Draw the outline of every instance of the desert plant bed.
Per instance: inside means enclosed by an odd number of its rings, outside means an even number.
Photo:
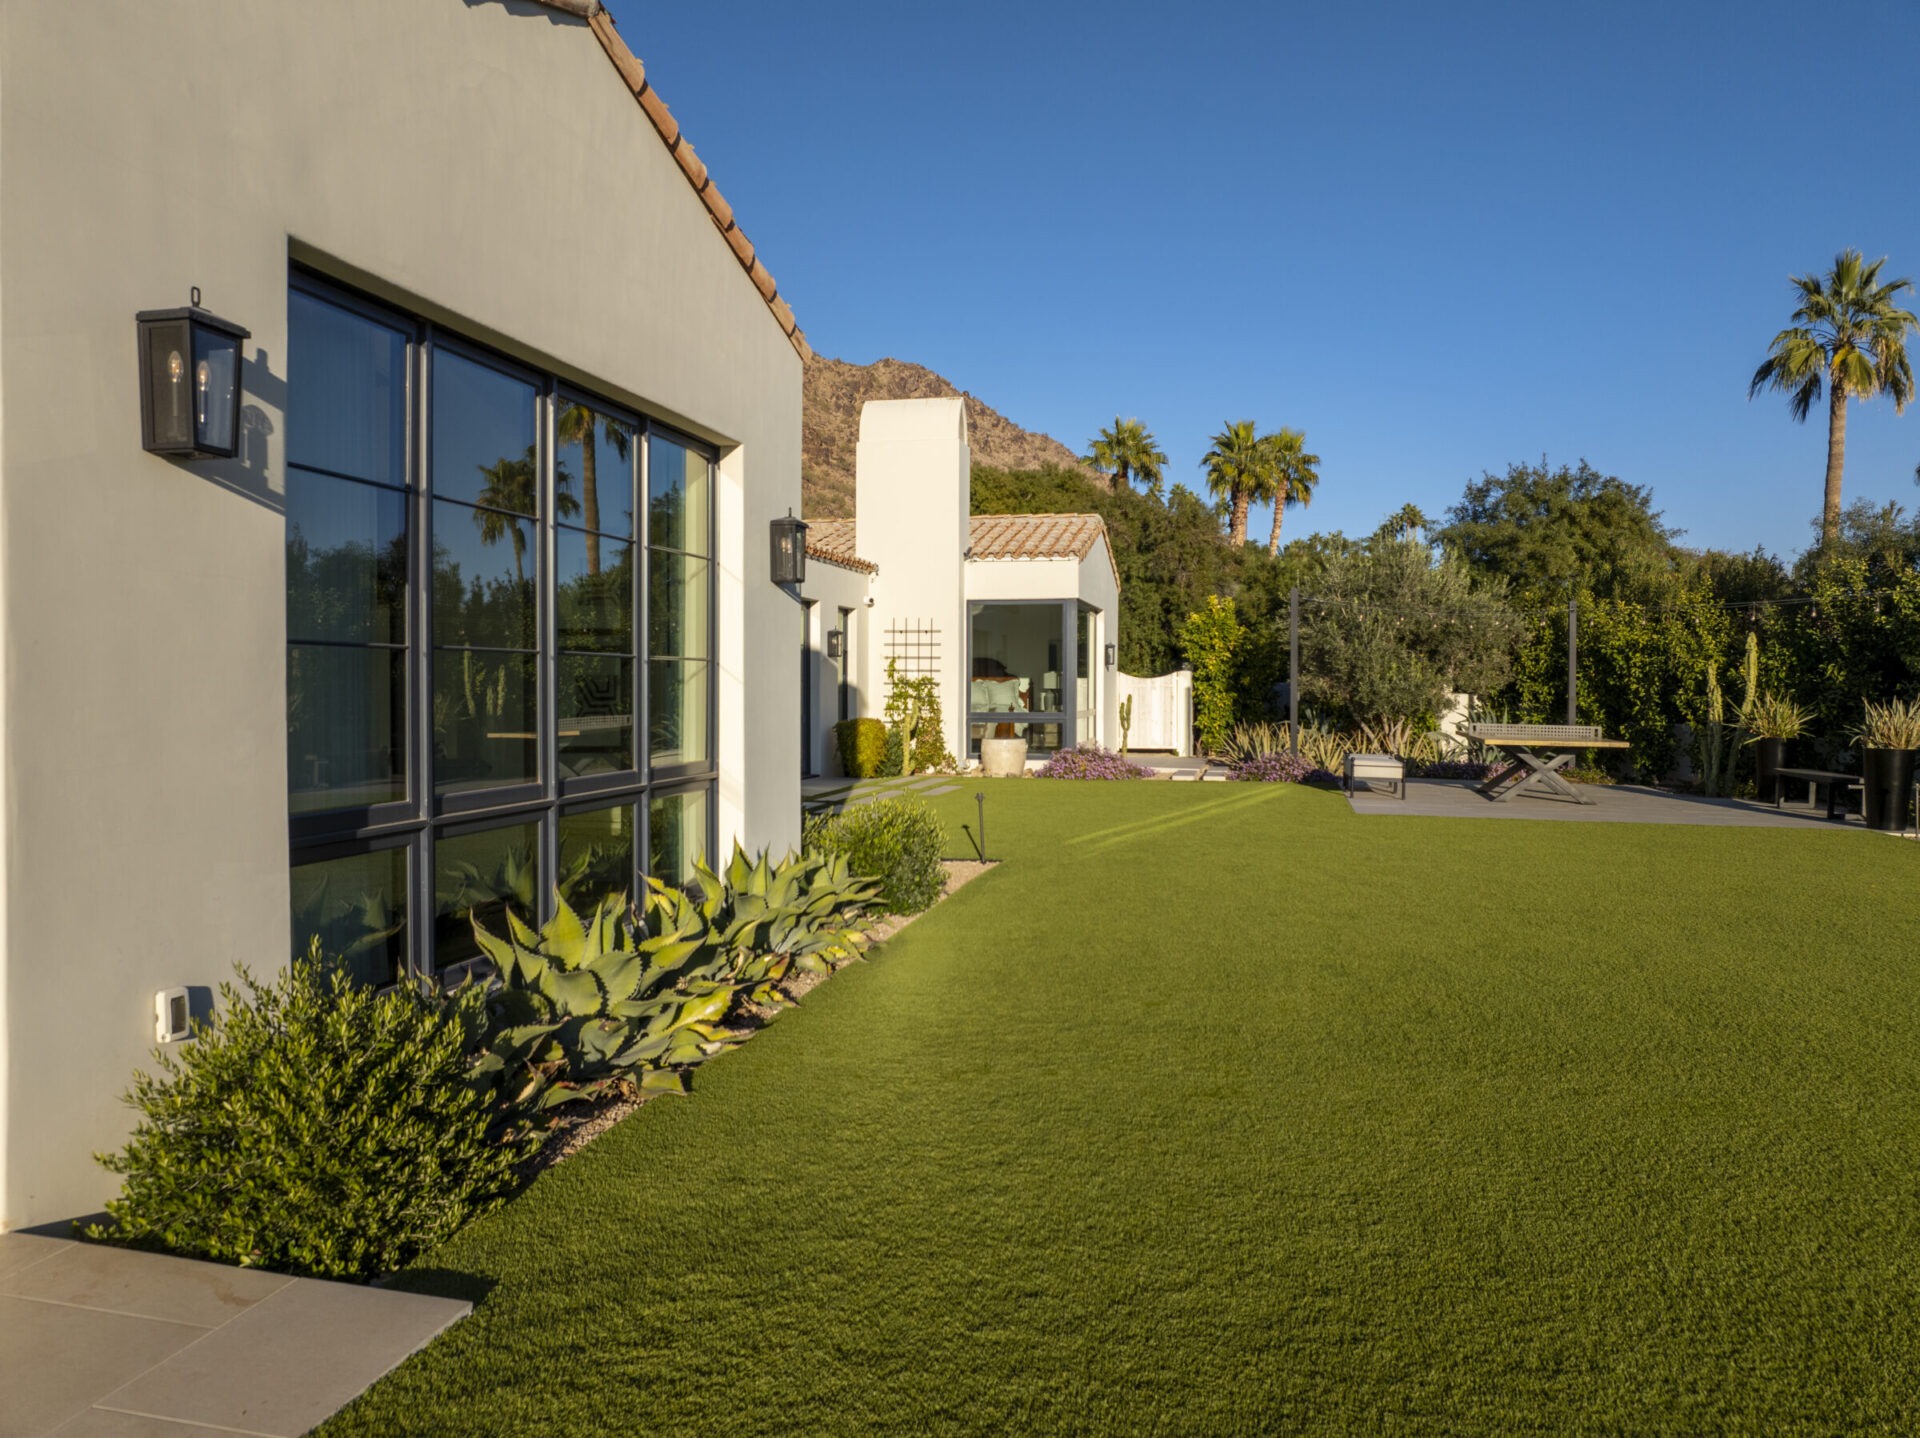
[[[1920,846],[1864,843],[1842,831],[1357,817],[1343,798],[1308,785],[1023,784],[993,790],[994,857],[1006,859],[703,1074],[692,1097],[653,1103],[421,1260],[400,1285],[479,1297],[475,1311],[324,1429],[325,1434],[754,1434],[1811,1433],[1920,1431],[1920,1182],[1920,991],[1913,982]],[[1544,933],[1503,875],[1553,894],[1558,921]],[[940,798],[950,834],[973,815],[965,793]]]

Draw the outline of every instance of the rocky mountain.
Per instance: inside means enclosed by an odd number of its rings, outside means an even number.
[[[1023,429],[969,393],[959,390],[944,377],[918,364],[887,358],[865,366],[817,356],[806,365],[804,380],[803,453],[803,513],[809,517],[851,517],[854,511],[855,461],[861,405],[869,399],[962,397],[966,403],[972,459],[979,464],[1014,470],[1030,470],[1052,465],[1089,473],[1072,450],[1053,438]]]

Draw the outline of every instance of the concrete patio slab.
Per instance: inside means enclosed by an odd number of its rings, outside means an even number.
[[[117,1438],[183,1438],[215,1432],[294,1438],[328,1417],[466,1313],[471,1305],[461,1301],[281,1275],[31,1234],[0,1234],[0,1438],[56,1433]]]
[[[1375,792],[1358,783],[1348,800],[1355,813],[1371,816],[1448,817],[1543,820],[1562,822],[1612,822],[1734,827],[1776,827],[1866,831],[1856,818],[1843,825],[1825,820],[1824,811],[1792,806],[1778,810],[1756,802],[1681,794],[1633,785],[1584,786],[1582,792],[1594,800],[1588,805],[1565,799],[1523,795],[1502,803],[1488,800],[1468,781],[1410,780],[1404,801],[1387,790]]]
[[[242,1323],[227,1324],[101,1399],[98,1406],[248,1432],[296,1438],[332,1414],[469,1310],[468,1305],[428,1296],[299,1279],[259,1303]]]

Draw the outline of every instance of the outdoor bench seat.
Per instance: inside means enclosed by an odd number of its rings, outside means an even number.
[[[1406,787],[1404,765],[1401,759],[1390,755],[1374,754],[1349,754],[1344,761],[1344,787],[1350,795],[1356,779],[1367,781],[1370,789],[1375,780],[1393,784],[1399,797],[1404,801],[1406,797]]]
[[[1863,788],[1862,776],[1842,772],[1793,767],[1782,767],[1774,771],[1778,780],[1797,779],[1808,783],[1808,802],[1810,807],[1816,802],[1819,789],[1824,786],[1827,792],[1826,817],[1830,820],[1844,822],[1846,815],[1846,797],[1851,791]],[[1785,784],[1775,783],[1775,809],[1783,807],[1786,788]]]

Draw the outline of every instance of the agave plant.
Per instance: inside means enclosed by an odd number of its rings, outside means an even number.
[[[713,976],[723,965],[704,930],[691,934],[639,935],[625,916],[625,895],[611,895],[584,920],[558,895],[555,916],[536,933],[508,909],[506,938],[496,937],[474,916],[475,940],[496,968],[485,1006],[488,1030],[474,1073],[474,1082],[495,1090],[511,1108],[544,1109],[627,1083],[646,1091],[686,1091],[687,1070],[740,1040],[721,1026],[738,986]]]
[[[1865,701],[1863,723],[1850,735],[1855,742],[1868,749],[1910,750],[1920,748],[1920,700],[1909,702],[1895,698],[1882,703]]]
[[[1790,698],[1767,691],[1757,696],[1742,710],[1741,719],[1751,742],[1768,739],[1790,740],[1800,737],[1804,731],[1807,719],[1805,712]]]
[[[1408,761],[1424,763],[1437,761],[1441,756],[1439,734],[1417,731],[1413,723],[1405,718],[1382,719],[1370,724],[1362,724],[1353,742],[1355,751],[1393,755]]]
[[[1267,756],[1290,752],[1289,734],[1286,725],[1244,721],[1236,724],[1223,745],[1222,757],[1232,766]]]
[[[751,1003],[779,1005],[785,1001],[777,986],[794,971],[822,973],[859,954],[864,938],[856,923],[881,890],[878,882],[855,876],[844,857],[837,855],[794,855],[776,863],[764,854],[751,861],[737,844],[724,876],[697,862],[692,892],[649,878],[645,918],[651,933],[685,942],[697,934],[716,956],[710,978],[735,986]]]
[[[1353,740],[1344,733],[1325,727],[1309,719],[1301,724],[1299,736],[1299,752],[1316,768],[1333,773],[1342,773],[1346,757],[1354,751]]]

